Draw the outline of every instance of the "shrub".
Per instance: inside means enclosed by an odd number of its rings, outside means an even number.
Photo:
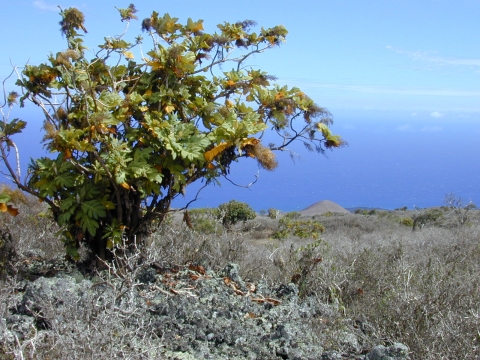
[[[218,208],[224,227],[228,228],[235,224],[239,222],[243,222],[244,223],[248,220],[254,219],[256,216],[255,212],[248,204],[234,200],[229,201],[229,202],[221,204]]]
[[[274,209],[275,208],[272,208],[268,209],[268,217],[272,219],[278,219],[278,218],[280,214],[280,210]]]
[[[414,220],[412,218],[408,217],[406,218],[401,218],[400,221],[401,224],[409,227],[413,227],[414,223]]]
[[[325,231],[325,227],[319,222],[315,220],[295,220],[288,216],[288,214],[279,221],[279,227],[277,231],[273,234],[273,238],[280,239],[284,239],[291,235],[304,239],[307,238],[312,238],[317,239],[319,235]]]
[[[218,222],[218,216],[219,214],[218,209],[210,208],[201,208],[197,209],[193,209],[189,211],[190,219],[194,230],[206,234],[210,234],[217,233],[220,229]]]
[[[432,208],[427,210],[423,212],[419,212],[416,208],[417,213],[413,216],[413,221],[412,230],[416,230],[418,228],[422,229],[425,225],[430,224],[436,224],[444,218],[444,214],[442,210],[436,208]]]
[[[341,213],[337,213],[329,211],[326,212],[320,215],[326,217],[342,216],[345,214]]]
[[[301,217],[301,213],[297,211],[291,211],[293,212],[288,212],[285,216],[286,218],[291,219],[297,219]]]
[[[469,212],[473,209],[476,209],[476,205],[471,201],[467,203],[460,197],[455,196],[455,195],[451,193],[446,195],[444,202],[448,209],[451,211],[450,214],[453,214],[457,225],[460,227],[469,222],[471,213]]]

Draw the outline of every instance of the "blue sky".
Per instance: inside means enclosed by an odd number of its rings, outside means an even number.
[[[440,204],[446,192],[452,192],[480,203],[480,166],[478,162],[480,125],[480,0],[388,0],[244,1],[230,2],[177,0],[173,2],[136,1],[139,19],[146,17],[154,10],[181,18],[203,19],[207,31],[224,21],[251,19],[266,27],[282,24],[289,30],[287,44],[252,59],[250,65],[257,66],[278,77],[278,82],[299,87],[318,103],[332,111],[335,120],[334,131],[346,138],[351,146],[329,154],[327,158],[307,153],[299,147],[295,166],[286,156],[281,156],[281,168],[272,174],[261,171],[256,188],[249,191],[227,186],[218,194],[216,189],[206,193],[202,206],[213,206],[231,198],[255,202],[255,208],[274,206],[288,210],[301,208],[323,199],[337,200],[342,206],[410,206],[417,205],[432,206],[434,196]],[[3,55],[0,61],[0,79],[6,78],[11,69],[10,63],[20,66],[28,62],[35,64],[45,61],[50,51],[55,53],[66,47],[59,31],[57,3],[64,8],[75,6],[85,13],[87,33],[85,43],[94,50],[104,36],[118,35],[124,30],[114,6],[127,7],[130,2],[110,1],[27,1],[21,0],[3,5],[0,43]],[[385,185],[379,190],[368,187],[379,177],[405,190],[405,197],[389,194]],[[41,123],[41,116],[33,109],[26,109],[17,115],[32,123],[29,137],[39,136],[34,123]],[[396,172],[388,167],[404,158],[398,166],[418,181],[408,185],[397,178],[388,179]],[[41,147],[30,141],[23,143],[25,157],[33,156]],[[256,166],[247,166],[238,171],[251,179],[257,171]],[[429,201],[422,199],[422,190],[428,184],[435,188]],[[135,37],[140,31],[140,21],[133,21],[128,32]],[[300,188],[299,193],[287,201],[278,201],[293,188]],[[385,190],[385,205],[375,196]],[[459,177],[469,185],[458,185]],[[436,166],[439,174],[427,167]],[[304,184],[300,181],[306,177],[311,180]],[[273,188],[279,192],[266,195]],[[240,176],[239,181],[249,181]]]

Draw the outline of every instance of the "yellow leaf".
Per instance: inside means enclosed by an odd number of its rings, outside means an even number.
[[[164,110],[168,113],[171,113],[175,108],[175,106],[173,105],[169,105],[165,106]]]
[[[161,69],[164,67],[162,63],[160,61],[156,60],[152,61],[147,61],[147,64],[152,67],[152,70],[156,70]]]
[[[193,32],[197,32],[202,31],[204,30],[203,23],[199,21],[200,22],[197,22],[195,26],[192,30]]]
[[[111,238],[108,238],[106,246],[109,250],[112,250],[114,245],[114,244]]]
[[[123,54],[124,55],[126,59],[134,59],[134,56],[132,52],[128,51],[124,51]]]
[[[102,133],[100,134],[105,134],[109,132],[108,128],[103,124],[99,124],[101,125],[97,125],[96,128],[97,132]]]
[[[209,162],[206,167],[211,170],[215,168],[215,166],[210,162]]]
[[[318,130],[322,132],[322,134],[325,138],[329,138],[327,137],[331,136],[331,133],[328,127],[323,123],[318,122],[317,125]]]
[[[227,142],[223,142],[221,143],[210,150],[206,152],[205,151],[204,157],[207,162],[211,162],[213,159],[227,148],[233,145],[230,144],[232,143]]]
[[[0,211],[3,212],[7,212],[11,215],[13,216],[17,216],[19,213],[18,209],[12,205],[8,205],[4,203],[0,203]]]
[[[275,43],[277,39],[275,36],[267,36],[266,39],[268,40],[271,45],[275,45]]]
[[[235,85],[235,82],[232,80],[228,80],[226,84],[228,85],[226,86],[231,86]]]
[[[325,146],[328,148],[336,147],[340,147],[345,144],[341,137],[337,135],[332,135],[326,139]]]
[[[130,185],[128,183],[124,182],[119,185],[125,189],[129,190],[130,189]]]
[[[246,138],[241,141],[241,148],[242,148],[247,145],[255,145],[259,143],[261,141],[255,138]]]
[[[72,151],[70,149],[66,149],[64,155],[64,160],[68,160],[69,159],[72,157]]]

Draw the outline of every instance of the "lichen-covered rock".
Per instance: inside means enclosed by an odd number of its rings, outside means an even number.
[[[366,355],[366,360],[405,360],[409,358],[409,349],[406,345],[398,343],[394,343],[394,344],[388,347],[381,345],[374,347],[371,352]]]
[[[145,359],[314,359],[336,360],[342,358],[363,359],[360,331],[349,321],[344,321],[339,329],[331,330],[330,341],[336,340],[341,350],[323,349],[330,319],[340,319],[334,307],[320,302],[315,297],[299,298],[296,284],[288,284],[271,287],[264,283],[254,284],[242,281],[237,264],[231,264],[217,273],[197,267],[153,269],[140,269],[136,274],[114,277],[107,273],[93,281],[63,274],[50,278],[40,278],[27,284],[21,300],[11,310],[11,314],[0,321],[3,337],[1,341],[11,344],[14,338],[27,341],[35,334],[37,341],[46,341],[46,349],[55,349],[56,353],[47,353],[49,358],[62,358],[68,355],[68,347],[48,344],[49,339],[55,339],[56,343],[84,344],[82,356],[87,357],[115,354],[119,358],[130,357]],[[408,354],[408,348],[400,344],[388,348],[376,347],[367,356],[368,360],[408,359],[401,354]],[[36,343],[37,349],[42,348],[42,343]]]

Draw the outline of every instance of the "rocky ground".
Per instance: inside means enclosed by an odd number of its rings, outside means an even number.
[[[333,323],[338,321],[339,306],[318,302],[314,295],[300,299],[297,286],[293,283],[270,287],[265,283],[250,283],[242,281],[237,264],[230,264],[220,271],[215,272],[198,265],[180,267],[145,264],[128,273],[112,268],[92,278],[86,278],[74,269],[56,264],[39,269],[33,260],[16,274],[23,279],[13,284],[4,284],[0,323],[0,359],[28,358],[43,359],[129,358],[134,359],[365,359],[373,360],[408,359],[409,350],[405,345],[394,343],[366,348],[370,327],[367,322],[342,318],[340,325],[336,322],[334,334],[331,328]],[[332,343],[341,344],[342,351],[332,350]]]

